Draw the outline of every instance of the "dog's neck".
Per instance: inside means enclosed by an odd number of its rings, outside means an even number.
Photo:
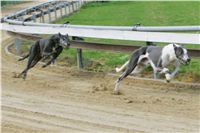
[[[56,39],[52,38],[51,38],[49,43],[53,46],[55,47],[57,43],[58,43]]]

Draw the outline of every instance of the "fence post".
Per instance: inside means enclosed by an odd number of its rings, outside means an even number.
[[[83,67],[82,53],[82,49],[79,49],[78,47],[77,52],[77,64],[79,69],[83,69],[84,65]]]
[[[78,48],[77,49],[77,66],[79,69],[83,69],[84,65],[83,64],[83,62],[82,49]],[[83,39],[81,38],[72,36],[72,40],[82,41],[81,40]]]
[[[80,3],[81,2],[77,1],[77,10],[81,9],[80,8]]]
[[[33,22],[36,22],[36,16],[34,12],[32,15],[32,18]]]
[[[72,14],[74,11],[74,3],[73,1],[71,5],[72,7]]]
[[[65,9],[65,16],[67,16],[67,7],[66,3],[64,7]]]
[[[69,14],[71,13],[71,4],[70,2],[68,6]]]
[[[78,6],[76,1],[74,4],[75,4],[75,11],[79,10],[78,9]]]
[[[19,38],[15,38],[15,44],[17,55],[20,55],[21,53],[21,40]]]
[[[39,23],[41,22],[41,18],[40,17],[36,17],[36,22],[40,22]],[[26,15],[26,14],[25,13],[25,15]]]
[[[42,17],[41,15],[42,21],[42,23],[45,23],[45,20],[43,11],[41,11]]]
[[[83,1],[81,0],[80,3],[81,7],[83,5]]]
[[[77,2],[78,7],[78,11],[80,8],[80,1]]]
[[[49,7],[48,12],[49,22],[51,22],[51,12]]]
[[[79,9],[81,6],[81,0],[79,2]]]
[[[78,2],[75,2],[75,6],[76,10],[75,8],[76,12],[78,9]]]
[[[60,19],[63,15],[63,13],[62,8],[63,10],[62,6],[58,8],[60,8],[60,15],[61,13]]]
[[[77,10],[81,9],[80,8],[80,1],[78,1],[77,4]]]
[[[57,12],[56,7],[54,7],[55,19],[56,21],[57,19]]]

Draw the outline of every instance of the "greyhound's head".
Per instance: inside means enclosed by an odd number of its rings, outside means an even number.
[[[188,64],[189,64],[190,60],[191,60],[188,54],[187,49],[186,49],[179,45],[175,44],[173,44],[174,49],[176,57],[179,61],[180,63],[185,65]]]
[[[64,35],[63,35],[59,33],[58,32],[58,36],[59,40],[58,45],[63,46],[61,47],[66,48],[70,46],[70,43],[68,34]]]

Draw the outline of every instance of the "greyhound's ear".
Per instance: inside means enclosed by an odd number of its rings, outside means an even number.
[[[61,33],[59,31],[58,35],[61,36]]]
[[[173,47],[176,48],[177,47],[173,42]]]

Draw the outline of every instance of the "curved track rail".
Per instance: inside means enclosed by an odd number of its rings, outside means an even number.
[[[76,48],[86,49],[103,50],[108,51],[121,52],[125,52],[130,53],[135,50],[139,48],[140,47],[142,46],[140,45],[130,45],[122,44],[124,45],[113,44],[99,43],[87,42],[75,41],[71,41],[71,46],[69,47]],[[18,33],[12,32],[8,32],[10,35],[15,36],[18,38],[29,40],[31,40],[35,41],[39,39],[41,39],[41,37],[39,36],[28,34]],[[196,49],[188,49],[189,53],[190,56],[195,57],[200,57],[200,50]]]

